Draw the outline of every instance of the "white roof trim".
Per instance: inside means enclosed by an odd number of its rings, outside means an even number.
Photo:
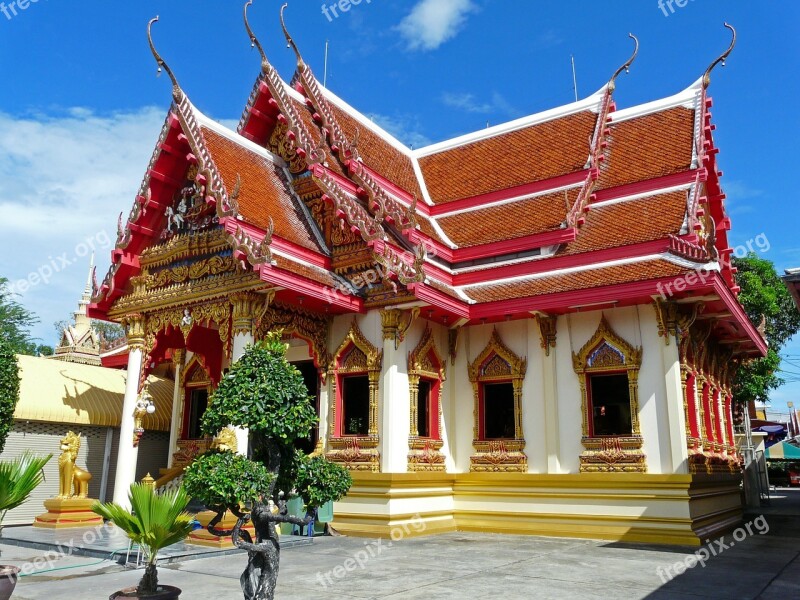
[[[272,162],[279,167],[285,167],[286,163],[282,158],[263,147],[249,140],[238,133],[228,128],[208,117],[201,112],[193,105],[191,105],[197,119],[198,124],[209,129],[233,142],[244,149],[254,153]]]
[[[328,89],[319,84],[320,89],[325,97],[339,108],[346,112],[360,123],[372,131],[396,149],[402,152],[410,158],[413,152],[404,144],[384,129],[361,113]]]
[[[693,181],[692,183],[683,184],[636,194],[621,197],[594,203],[588,205],[589,209],[601,208],[607,206],[640,199],[679,191],[683,191],[691,189],[695,185]]]
[[[616,123],[681,106],[690,109],[696,109],[702,93],[702,77],[687,88],[672,96],[647,103],[627,108],[611,113],[611,122]]]
[[[512,132],[520,129],[570,115],[587,110],[594,112],[599,112],[601,102],[608,87],[604,85],[601,89],[583,100],[541,112],[482,130],[430,145],[413,151],[414,156],[420,158],[496,136]]]
[[[717,269],[712,268],[711,270],[718,270],[718,263],[698,263],[679,258],[669,253],[659,253],[637,257],[619,259],[549,271],[534,274],[524,275],[465,285],[460,287],[462,289],[533,280],[549,277],[623,265],[660,260],[664,260],[680,266],[698,270],[702,268],[709,270],[709,266],[716,265]]]

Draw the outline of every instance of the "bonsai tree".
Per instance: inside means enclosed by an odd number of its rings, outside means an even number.
[[[279,570],[280,546],[275,524],[288,523],[304,526],[311,521],[310,515],[303,518],[287,514],[285,496],[295,488],[309,506],[314,507],[342,497],[352,484],[349,473],[343,468],[320,457],[309,458],[294,449],[295,441],[306,438],[317,419],[300,371],[287,362],[280,332],[274,332],[262,343],[247,348],[242,358],[234,364],[210,399],[202,424],[205,434],[214,435],[229,426],[249,428],[251,459],[229,452],[209,452],[199,457],[186,471],[184,483],[189,494],[217,513],[207,528],[214,535],[232,535],[233,544],[248,551],[248,564],[240,579],[245,600],[273,599]],[[233,530],[223,531],[216,528],[228,510],[238,518]],[[255,531],[255,540],[242,526],[251,521]]]
[[[185,539],[192,530],[193,516],[185,511],[190,498],[182,487],[159,496],[152,487],[142,484],[132,484],[129,493],[131,511],[117,504],[95,502],[92,509],[95,513],[112,522],[129,536],[131,540],[142,548],[146,563],[145,572],[135,590],[136,598],[156,594],[159,590],[157,567],[158,552],[162,549]],[[131,590],[123,590],[120,597],[130,597]]]

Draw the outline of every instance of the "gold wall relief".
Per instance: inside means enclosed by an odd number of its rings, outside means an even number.
[[[443,385],[446,378],[446,360],[441,357],[435,342],[431,326],[427,326],[418,344],[408,355],[408,367],[410,398],[410,425],[408,471],[445,471],[445,457],[441,450],[443,443],[441,438],[442,424],[442,405]],[[429,402],[429,415],[435,415],[436,425],[428,437],[421,437],[418,427],[419,393],[419,383],[421,379],[436,383],[436,387],[430,390],[432,396],[437,389],[435,398],[423,399]]]
[[[642,360],[642,349],[633,347],[613,331],[603,315],[596,332],[577,354],[573,352],[573,367],[579,381],[581,391],[583,436],[582,441],[585,451],[580,457],[580,472],[647,472],[646,457],[642,451],[643,443],[639,422],[638,375]],[[587,387],[592,375],[617,374],[627,374],[630,409],[631,431],[630,435],[616,435],[606,436],[594,435],[589,425],[590,411],[590,401],[588,397]]]
[[[419,306],[407,311],[396,309],[380,310],[382,325],[383,340],[394,340],[395,349],[398,349],[399,345],[405,338],[405,336],[414,321],[418,317],[420,310]]]
[[[379,383],[382,366],[383,352],[371,344],[361,331],[355,318],[350,329],[331,359],[328,372],[333,375],[332,388],[333,395],[331,419],[329,429],[329,446],[331,450],[325,455],[331,460],[355,470],[368,470],[376,472],[380,471],[379,434],[378,425]],[[343,436],[341,419],[343,408],[341,404],[342,378],[347,375],[362,375],[367,375],[369,383],[369,420],[367,436]]]
[[[549,316],[541,314],[536,314],[536,320],[539,327],[541,337],[540,342],[542,348],[545,352],[546,357],[550,355],[550,350],[556,348],[557,336],[557,316]]]
[[[524,453],[525,443],[522,427],[522,387],[527,367],[527,360],[518,356],[503,343],[495,327],[487,345],[467,370],[473,388],[474,414],[473,445],[476,453],[470,457],[470,471],[490,471],[527,472],[527,458]],[[481,405],[483,392],[482,388],[485,384],[510,382],[513,386],[514,436],[508,439],[486,439],[481,434],[482,429],[480,419],[483,412]]]

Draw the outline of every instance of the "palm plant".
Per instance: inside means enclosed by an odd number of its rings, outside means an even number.
[[[41,484],[44,479],[43,468],[53,455],[51,454],[44,457],[37,456],[27,451],[12,461],[0,461],[0,530],[6,513],[24,503],[36,487]]]
[[[112,522],[127,534],[131,541],[139,545],[142,549],[146,563],[145,573],[139,583],[137,593],[141,595],[154,594],[158,589],[158,580],[156,564],[158,552],[165,547],[179,542],[186,538],[192,529],[193,516],[185,511],[190,498],[182,487],[159,496],[152,487],[141,484],[132,484],[129,495],[131,511],[117,504],[96,502],[92,508],[95,513]]]

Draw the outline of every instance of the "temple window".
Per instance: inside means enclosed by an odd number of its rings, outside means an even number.
[[[515,417],[514,388],[512,382],[504,382],[500,383],[482,383],[482,389],[480,410],[482,414],[482,429],[479,433],[479,439],[515,439]]]
[[[333,403],[332,401],[327,457],[354,470],[369,470],[375,472],[379,471],[378,400],[379,384],[383,353],[367,340],[354,320],[348,333],[332,358],[328,372],[331,376]]]
[[[343,428],[342,435],[366,436],[369,434],[370,396],[369,378],[366,374],[342,377],[342,392]]]
[[[410,402],[410,424],[408,466],[409,471],[442,471],[445,467],[445,458],[441,451],[443,444],[441,433],[441,398],[443,384],[446,378],[446,361],[441,357],[435,342],[432,329],[427,327],[416,347],[408,355],[408,366]]]
[[[527,458],[523,451],[525,444],[522,428],[522,387],[528,362],[514,353],[503,343],[495,329],[486,347],[469,367],[469,377],[473,386],[474,400],[474,441],[475,454],[471,458],[471,471],[512,471],[523,472],[527,470]]]
[[[307,390],[309,401],[319,418],[319,391],[320,373],[313,360],[308,360],[292,363],[298,370],[302,376]],[[319,429],[318,423],[314,425],[308,437],[295,442],[295,447],[303,451],[307,454],[312,453],[316,448],[319,437]]]
[[[629,381],[626,373],[618,374],[594,374],[588,376],[589,386],[589,396],[592,417],[591,426],[591,434],[597,436],[615,436],[632,434]]]
[[[596,332],[577,354],[573,354],[573,366],[580,384],[583,419],[582,427],[583,431],[582,443],[586,451],[580,456],[580,472],[646,472],[646,464],[638,416],[638,376],[642,358],[642,348],[634,348],[614,332],[603,316]]]
[[[192,389],[188,391],[189,395],[189,408],[188,431],[187,435],[188,439],[199,439],[203,437],[201,429],[202,419],[208,404],[208,389]]]

